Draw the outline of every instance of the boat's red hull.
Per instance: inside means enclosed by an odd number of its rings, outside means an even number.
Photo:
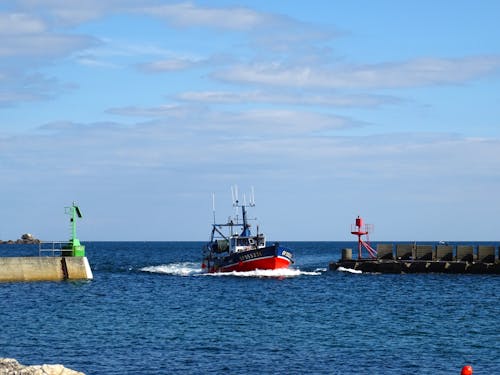
[[[224,256],[217,256],[218,254],[211,252],[204,258],[202,267],[211,273],[218,272],[245,272],[257,270],[273,270],[287,268],[293,261],[293,255],[289,249],[281,246],[277,243],[270,246],[232,253]]]
[[[279,269],[288,268],[292,261],[284,257],[274,256],[272,257],[259,258],[246,261],[241,261],[238,263],[222,267],[215,269],[213,268],[208,271],[212,273],[217,272],[245,272],[259,270],[272,270]]]

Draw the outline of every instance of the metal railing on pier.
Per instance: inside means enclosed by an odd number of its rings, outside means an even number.
[[[44,242],[39,242],[39,256],[61,256],[64,251],[71,251],[71,244],[67,241],[48,241]]]

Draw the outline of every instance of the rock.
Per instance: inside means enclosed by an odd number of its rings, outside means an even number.
[[[36,244],[40,242],[40,241],[31,234],[30,233],[26,233],[22,235],[20,239],[17,240],[17,243],[26,244]]]
[[[12,240],[4,241],[0,240],[0,244],[39,244],[41,241],[33,236],[33,235],[29,233],[25,233],[20,238],[16,240]]]
[[[60,364],[50,365],[45,364],[41,365],[24,366],[14,359],[8,358],[0,358],[0,375],[85,375],[84,373],[69,369]]]

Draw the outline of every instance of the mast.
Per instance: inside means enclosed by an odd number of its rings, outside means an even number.
[[[251,236],[250,228],[250,224],[248,224],[247,212],[246,207],[255,207],[254,190],[252,186],[250,200],[248,204],[247,203],[245,194],[243,197],[243,204],[239,203],[238,192],[238,188],[235,184],[235,186],[231,186],[231,190],[233,202],[233,207],[237,208],[241,206],[243,223],[242,225],[243,229],[240,236],[247,237]]]
[[[246,236],[246,237],[251,235],[250,229],[250,226],[247,221],[247,217],[246,206],[244,205],[240,206],[242,207],[243,225],[243,230],[241,236]]]

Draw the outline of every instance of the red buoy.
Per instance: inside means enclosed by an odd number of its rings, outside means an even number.
[[[461,375],[472,375],[473,373],[473,371],[472,366],[468,365],[466,365],[462,368],[461,373]]]

